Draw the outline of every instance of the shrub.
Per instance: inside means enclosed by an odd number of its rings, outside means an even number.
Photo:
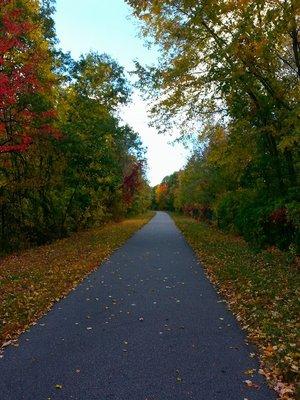
[[[216,208],[216,213],[218,225],[221,229],[228,231],[232,231],[241,235],[255,248],[262,248],[275,245],[282,250],[288,249],[291,244],[295,243],[299,251],[299,220],[300,210],[298,203],[294,202],[286,204],[284,199],[279,199],[270,201],[267,195],[249,190],[239,190],[241,191],[230,192],[226,193],[218,202]]]
[[[299,202],[295,201],[291,202],[286,205],[287,213],[287,218],[290,223],[294,226],[294,241],[296,249],[297,254],[299,254],[300,252],[300,206]]]

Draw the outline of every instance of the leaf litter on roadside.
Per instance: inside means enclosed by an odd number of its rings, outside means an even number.
[[[250,341],[254,342],[257,347],[261,365],[260,371],[276,391],[282,400],[295,399],[295,385],[297,381],[299,360],[299,354],[296,343],[299,336],[298,313],[298,305],[300,282],[298,270],[299,258],[294,261],[297,265],[290,265],[290,259],[288,254],[278,251],[272,251],[265,250],[258,253],[254,252],[244,240],[235,236],[223,233],[214,226],[195,221],[191,218],[174,214],[174,220],[198,255],[207,276],[217,289],[235,315],[242,328],[246,331]],[[254,358],[256,353],[250,353],[249,357]],[[219,302],[225,302],[222,298]]]

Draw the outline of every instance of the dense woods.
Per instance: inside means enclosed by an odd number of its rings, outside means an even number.
[[[300,135],[299,112],[300,45],[299,40],[299,2],[292,0],[205,0],[200,2],[187,0],[145,1],[128,0],[137,18],[141,20],[145,36],[159,46],[161,53],[160,62],[155,66],[136,65],[141,87],[147,87],[146,97],[153,101],[152,114],[153,120],[161,131],[181,130],[183,138],[189,140],[192,136],[194,143],[194,151],[185,168],[176,174],[166,178],[156,189],[155,201],[159,208],[182,210],[198,218],[215,221],[222,229],[230,230],[242,235],[257,248],[275,245],[294,252],[299,245],[300,212],[299,203],[299,139]]]
[[[145,178],[144,150],[138,134],[129,127],[122,124],[118,115],[119,106],[128,102],[130,97],[130,86],[121,67],[107,55],[92,53],[84,55],[78,60],[72,60],[69,54],[63,54],[58,48],[52,17],[54,3],[50,0],[0,0],[0,221],[0,233],[1,253],[33,244],[39,244],[67,235],[71,232],[142,211],[148,207],[150,197],[149,188]]]

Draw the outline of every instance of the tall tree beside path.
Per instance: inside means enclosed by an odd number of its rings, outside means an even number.
[[[0,0],[0,237],[0,254],[37,244],[42,244],[70,234],[75,230],[102,224],[112,219],[119,219],[127,215],[144,211],[149,203],[148,197],[149,188],[145,176],[144,168],[140,169],[138,184],[130,188],[130,202],[126,201],[124,180],[134,169],[135,164],[143,164],[144,152],[139,135],[127,126],[123,126],[117,113],[118,107],[129,101],[130,86],[125,77],[123,68],[107,55],[89,53],[76,60],[59,50],[52,17],[55,3],[51,0]]]
[[[0,36],[1,40],[0,49],[0,81],[1,85],[0,96],[0,153],[12,153],[25,152],[28,148],[39,135],[52,135],[57,136],[58,132],[53,123],[55,112],[52,105],[53,95],[53,85],[56,79],[52,71],[52,62],[48,44],[43,35],[43,24],[37,11],[39,6],[37,1],[33,0],[28,1],[0,0]]]
[[[217,211],[225,196],[232,196],[228,203],[239,203],[241,197],[248,202],[246,209],[252,212],[242,216],[243,224],[250,226],[259,225],[254,236],[260,235],[263,243],[273,244],[274,239],[264,238],[274,229],[277,236],[284,236],[283,228],[277,229],[277,225],[285,225],[293,238],[286,241],[285,247],[295,240],[296,232],[299,228],[299,141],[300,135],[299,48],[299,3],[293,0],[267,0],[241,1],[227,0],[209,1],[172,0],[164,1],[144,1],[128,0],[135,16],[141,20],[144,34],[159,46],[162,54],[158,65],[148,67],[137,64],[137,72],[140,77],[140,86],[146,88],[145,95],[151,98],[153,118],[162,131],[180,127],[183,136],[195,135],[199,142],[196,156],[208,161],[197,165],[202,171],[194,185],[207,189],[210,196],[199,196],[198,206],[209,206]]]

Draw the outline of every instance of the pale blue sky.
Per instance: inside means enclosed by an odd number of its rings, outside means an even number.
[[[57,0],[55,18],[57,35],[60,41],[60,45],[64,51],[70,51],[74,58],[78,58],[80,54],[93,50],[107,53],[115,59],[129,71],[133,70],[133,60],[137,59],[141,64],[150,64],[156,61],[157,54],[154,49],[150,50],[144,46],[144,39],[138,37],[139,30],[136,20],[130,16],[131,12],[130,7],[122,0]],[[140,134],[145,145],[148,149],[148,162],[149,166],[148,177],[152,185],[159,183],[163,177],[181,168],[185,163],[187,152],[182,145],[168,145],[169,138],[157,134],[154,128],[148,128],[147,106],[135,91],[132,104],[121,110],[121,115],[124,121],[130,125]]]

